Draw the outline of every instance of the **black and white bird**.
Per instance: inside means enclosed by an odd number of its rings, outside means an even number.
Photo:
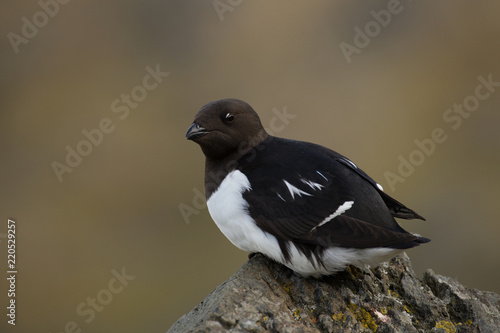
[[[431,240],[408,232],[398,225],[394,218],[413,219],[425,219],[385,193],[380,185],[343,155],[317,144],[280,138],[269,135],[262,125],[258,115],[249,104],[237,99],[225,99],[212,102],[202,107],[186,133],[186,137],[200,145],[206,158],[205,169],[205,192],[210,215],[224,235],[238,248],[252,253],[259,252],[283,264],[303,276],[316,276],[329,275],[343,269],[349,264],[360,266],[367,264],[374,266],[391,258],[405,250]]]

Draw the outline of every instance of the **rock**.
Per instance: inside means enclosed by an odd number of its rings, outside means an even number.
[[[403,254],[374,269],[350,266],[344,271],[322,279],[306,278],[297,275],[284,266],[269,259],[258,253],[241,267],[239,271],[219,286],[199,305],[179,319],[167,333],[184,332],[371,332],[500,332],[500,296],[491,292],[484,292],[467,288],[450,278],[438,275],[431,270],[426,271],[422,280],[417,279],[407,255]]]

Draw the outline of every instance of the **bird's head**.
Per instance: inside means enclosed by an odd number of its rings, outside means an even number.
[[[186,138],[199,144],[206,157],[220,159],[231,155],[236,152],[243,153],[247,150],[251,149],[266,139],[268,135],[262,125],[258,115],[248,103],[235,99],[224,99],[211,102],[202,107],[196,115],[194,121],[189,128],[186,134]]]

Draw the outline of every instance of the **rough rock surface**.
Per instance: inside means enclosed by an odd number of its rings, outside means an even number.
[[[431,270],[426,271],[421,281],[416,277],[406,253],[375,269],[350,266],[345,271],[322,279],[302,278],[287,268],[257,253],[239,271],[219,286],[200,304],[177,321],[168,332],[354,332],[500,332],[500,296],[491,292],[484,292],[467,288],[450,278],[438,275]]]

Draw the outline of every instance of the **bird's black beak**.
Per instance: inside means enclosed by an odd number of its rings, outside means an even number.
[[[189,128],[186,134],[186,138],[190,140],[194,140],[203,136],[209,132],[208,130],[202,127],[198,124],[197,123],[193,123]]]

